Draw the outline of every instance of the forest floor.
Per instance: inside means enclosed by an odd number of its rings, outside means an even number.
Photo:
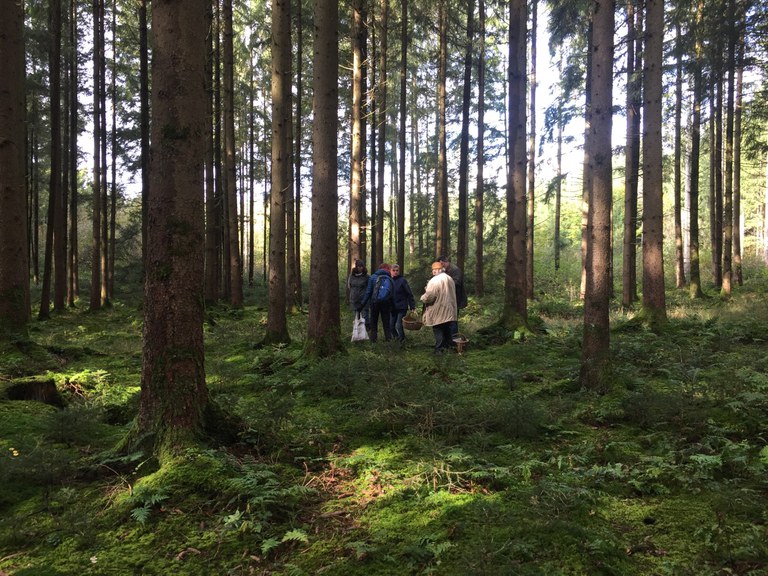
[[[124,437],[136,412],[140,381],[142,320],[139,306],[118,301],[104,312],[69,311],[33,325],[29,341],[4,349],[0,357],[0,386],[23,379],[54,382],[66,405],[62,408],[32,400],[0,400],[0,575],[425,575],[768,575],[768,272],[753,269],[731,298],[691,301],[683,290],[668,293],[668,326],[656,334],[631,321],[632,313],[617,309],[612,313],[613,387],[600,396],[578,385],[582,304],[551,287],[529,306],[534,335],[505,334],[493,341],[477,332],[500,316],[499,299],[472,300],[461,318],[461,330],[470,340],[465,353],[433,357],[431,329],[410,332],[406,348],[388,342],[349,344],[347,353],[323,361],[303,355],[306,315],[290,317],[292,345],[259,348],[267,312],[252,305],[239,312],[220,307],[206,312],[206,373],[211,396],[246,422],[236,446],[201,445],[160,468],[143,453],[117,456],[111,449]],[[344,332],[351,331],[352,317],[344,314]]]

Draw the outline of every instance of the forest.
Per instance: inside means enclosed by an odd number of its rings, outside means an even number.
[[[0,25],[0,557],[0,576],[94,574],[379,574],[758,575],[768,573],[768,368],[766,364],[768,263],[767,5],[761,0],[667,1],[539,0],[313,1],[95,0],[10,1]],[[432,354],[439,332],[430,326],[406,331],[405,341],[350,342],[356,306],[348,301],[348,276],[357,259],[371,272],[397,262],[418,303],[440,254],[462,269],[468,302],[457,314],[462,344],[447,355]]]

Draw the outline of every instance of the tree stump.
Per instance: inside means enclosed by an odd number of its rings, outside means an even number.
[[[0,382],[0,400],[28,400],[41,402],[61,408],[64,408],[65,403],[56,386],[55,381],[51,378],[30,377],[28,378],[17,379],[4,382]]]

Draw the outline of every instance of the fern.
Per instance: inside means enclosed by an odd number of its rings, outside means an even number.
[[[281,542],[296,541],[294,542],[308,543],[308,535],[303,530],[297,529],[293,529],[295,530],[290,530],[285,533],[281,541]]]

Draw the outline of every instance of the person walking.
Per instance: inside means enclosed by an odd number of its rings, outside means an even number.
[[[392,339],[391,322],[392,299],[394,286],[390,272],[391,266],[387,263],[382,263],[376,271],[370,276],[365,293],[358,311],[363,310],[367,304],[370,309],[370,322],[369,335],[371,342],[376,342],[378,337],[378,322],[380,317],[386,342]]]
[[[468,302],[464,284],[463,271],[456,265],[451,263],[448,257],[444,255],[440,255],[437,260],[442,264],[445,271],[454,281],[457,310],[460,310],[466,307]],[[450,329],[452,338],[458,333],[458,311],[456,320],[452,322]]]
[[[346,291],[349,307],[353,312],[360,311],[365,321],[366,327],[368,330],[370,325],[369,314],[369,308],[362,308],[362,301],[368,285],[369,275],[364,263],[361,259],[356,259],[347,280]]]
[[[391,316],[392,335],[402,344],[405,342],[405,333],[403,327],[403,319],[409,310],[415,310],[415,301],[414,296],[407,280],[401,273],[401,269],[398,263],[391,266],[391,273],[394,285],[393,294],[393,302]]]
[[[424,294],[419,298],[425,305],[425,310],[422,318],[424,325],[432,327],[435,340],[434,355],[442,354],[452,346],[452,339],[451,326],[457,319],[457,308],[455,282],[446,272],[442,262],[437,261],[432,264],[432,277],[426,285]]]

